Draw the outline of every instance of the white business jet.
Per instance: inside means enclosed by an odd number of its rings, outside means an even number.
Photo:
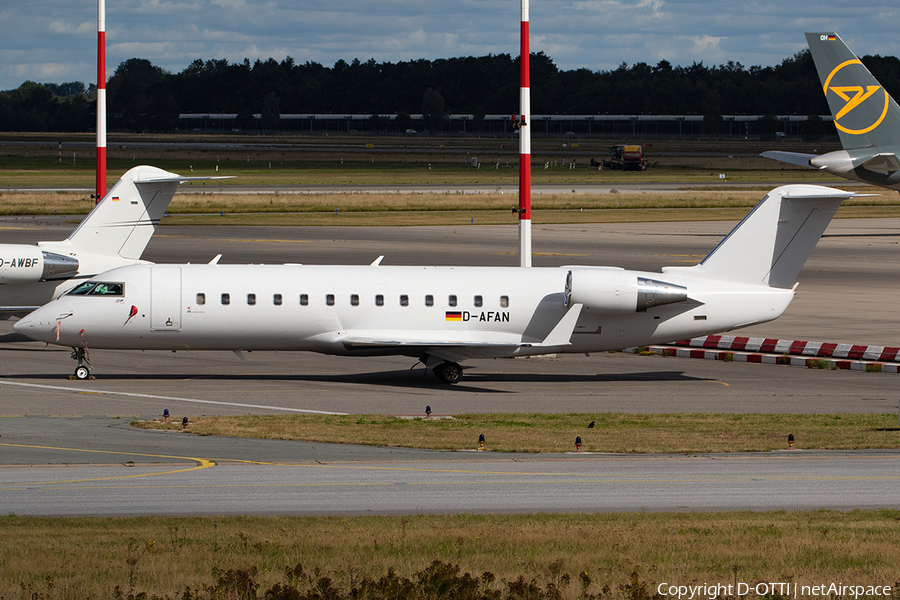
[[[457,383],[463,374],[459,363],[468,359],[614,350],[731,330],[773,320],[782,314],[793,298],[795,279],[842,201],[855,194],[819,186],[793,185],[773,189],[702,262],[694,266],[664,267],[661,274],[608,267],[573,266],[552,268],[380,266],[381,258],[366,266],[238,265],[139,265],[113,269],[88,281],[17,322],[14,330],[40,341],[74,348],[77,379],[90,377],[85,349],[178,350],[230,350],[242,357],[241,351],[292,350],[351,356],[402,355],[418,358],[444,382]]]
[[[86,279],[115,267],[134,264],[150,264],[140,258],[180,183],[210,177],[184,177],[150,166],[137,166],[126,172],[123,176],[65,240],[27,244],[0,244],[0,320],[23,316],[64,293]]]

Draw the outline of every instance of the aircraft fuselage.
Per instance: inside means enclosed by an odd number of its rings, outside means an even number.
[[[571,267],[554,268],[255,265],[148,265],[119,268],[102,274],[102,283],[121,286],[121,294],[67,295],[18,322],[16,329],[36,339],[75,347],[127,349],[197,350],[301,350],[343,355],[381,354],[432,355],[464,358],[610,350],[670,341],[772,320],[782,314],[794,295],[790,289],[706,280],[694,268],[672,267],[660,274],[611,268]],[[662,303],[642,310],[634,301],[637,281],[661,282],[685,288],[687,299],[655,300]],[[577,301],[580,311],[561,344],[548,346],[546,340]],[[599,282],[595,291],[590,286],[591,277]]]

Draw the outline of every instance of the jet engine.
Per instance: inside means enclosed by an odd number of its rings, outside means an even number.
[[[830,173],[843,176],[854,170],[856,166],[853,159],[847,151],[840,150],[813,157],[809,161],[810,166]]]
[[[639,276],[633,272],[617,269],[589,268],[577,268],[568,271],[565,293],[567,307],[573,303],[582,303],[584,312],[598,314],[624,314],[644,311],[654,307],[686,301],[688,297],[687,287]]]
[[[0,244],[0,284],[9,284],[28,283],[56,279],[70,278],[78,273],[79,265],[78,260],[72,257],[42,250],[35,246],[6,244]]]

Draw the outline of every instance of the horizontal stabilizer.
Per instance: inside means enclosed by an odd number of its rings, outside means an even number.
[[[184,177],[173,174],[171,177],[151,177],[133,180],[133,183],[137,184],[170,183],[177,183],[181,184],[193,181],[201,181],[227,179],[235,178],[235,176],[198,176]]]
[[[772,190],[697,267],[709,277],[725,281],[754,284],[764,284],[778,288],[790,288],[842,202],[857,194],[827,187],[810,185],[787,185]]]
[[[813,168],[810,164],[810,159],[814,158],[818,155],[781,151],[768,151],[761,153],[761,157],[767,158],[794,165],[809,168]]]

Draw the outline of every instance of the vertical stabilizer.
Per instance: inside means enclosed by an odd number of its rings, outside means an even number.
[[[126,259],[139,259],[167,208],[181,181],[190,179],[150,166],[137,166],[126,172],[66,240],[80,253],[119,256]]]
[[[790,288],[842,202],[855,194],[827,187],[808,185],[787,185],[772,190],[698,266],[707,276],[724,281],[753,284],[764,284],[778,288]]]
[[[881,85],[835,32],[823,33],[806,33],[806,38],[843,147],[848,150],[897,144],[900,137],[900,108]]]

